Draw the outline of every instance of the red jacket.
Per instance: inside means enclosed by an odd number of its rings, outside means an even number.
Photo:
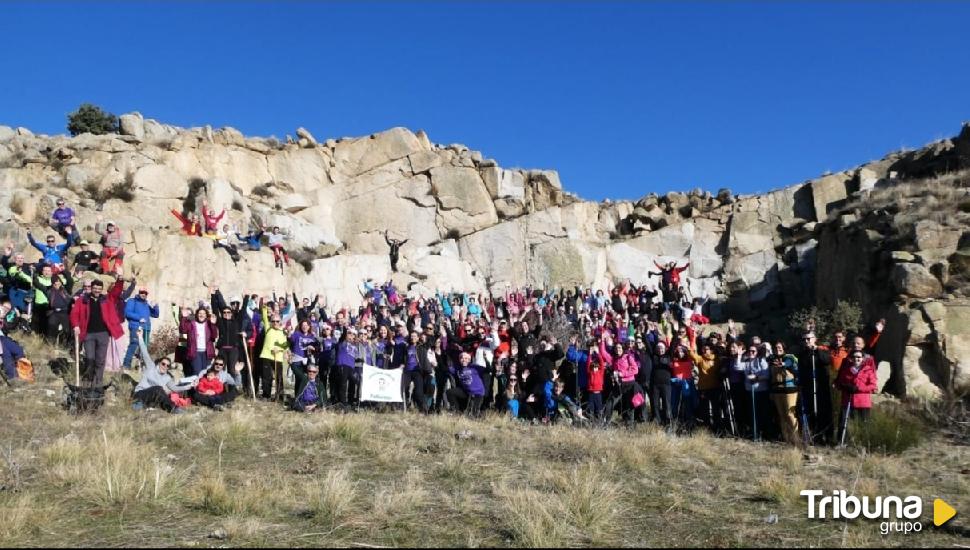
[[[600,359],[594,359],[590,357],[587,363],[588,389],[589,392],[602,392],[603,390],[606,367]],[[595,364],[596,368],[594,368],[594,360]]]
[[[193,316],[188,318],[183,318],[180,322],[180,332],[186,334],[188,343],[186,351],[187,360],[192,361],[197,353],[197,335],[195,327],[196,320]],[[216,327],[213,323],[206,321],[205,326],[206,352],[209,358],[215,357],[215,342],[218,336],[218,331]]]
[[[196,389],[200,394],[204,394],[207,391],[214,391],[216,395],[221,395],[224,390],[224,385],[221,380],[217,377],[212,378],[211,381],[208,377],[204,376],[199,379]]]
[[[110,336],[114,339],[120,338],[124,333],[118,312],[123,290],[123,281],[118,279],[107,293],[100,301],[101,314]],[[70,315],[71,328],[80,327],[79,339],[83,341],[86,337],[90,315],[91,300],[89,295],[83,294],[75,299]]]
[[[842,406],[844,410],[850,398],[853,409],[868,409],[872,408],[871,394],[878,391],[878,385],[875,362],[872,356],[866,355],[858,372],[854,371],[849,361],[844,361],[839,373],[836,385],[842,390]]]
[[[182,225],[182,230],[186,235],[193,236],[202,236],[202,230],[198,222],[190,220],[173,208],[170,212],[179,220]]]

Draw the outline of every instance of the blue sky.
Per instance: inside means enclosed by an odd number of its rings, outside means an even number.
[[[435,143],[461,142],[506,166],[558,169],[565,187],[589,199],[640,197],[650,192],[727,187],[742,193],[768,190],[879,158],[889,151],[955,135],[970,116],[970,42],[966,38],[970,2],[675,3],[649,2],[423,2],[167,3],[129,2],[0,4],[0,67],[0,124],[28,127],[42,133],[64,133],[65,115],[86,100],[118,113],[139,110],[147,117],[182,126],[231,125],[250,135],[285,135],[304,125],[318,138],[363,135],[395,126],[426,130]]]

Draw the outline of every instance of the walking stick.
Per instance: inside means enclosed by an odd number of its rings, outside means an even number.
[[[752,410],[753,428],[753,441],[760,441],[757,424],[757,416],[755,395],[754,382],[751,385]]]
[[[851,412],[852,406],[851,394],[849,394],[849,398],[847,402],[842,421],[842,427],[839,446],[844,448],[849,417]]]
[[[80,371],[79,348],[79,334],[76,332],[74,332],[74,342],[75,362],[76,386],[80,387]]]
[[[799,391],[799,404],[802,427],[802,436],[803,444],[806,449],[810,446],[812,437],[811,439],[810,427],[808,421],[808,415],[805,406],[805,401],[803,393]]]
[[[240,331],[240,336],[242,336],[242,340],[244,349],[244,354],[248,375],[251,391],[253,401],[256,399],[256,395],[254,382],[251,362],[249,354],[249,348],[245,333]]]
[[[727,410],[729,426],[732,436],[737,437],[737,428],[734,407],[732,397],[732,390],[730,382],[726,377],[722,382],[725,389],[725,407]]]
[[[276,394],[275,399],[278,401],[282,401],[282,391],[283,377],[280,362],[274,351],[274,379],[276,383]]]

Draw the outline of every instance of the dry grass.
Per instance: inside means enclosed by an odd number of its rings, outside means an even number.
[[[801,488],[849,488],[859,494],[917,494],[929,499],[942,496],[959,509],[970,509],[970,481],[960,468],[970,462],[968,449],[937,437],[898,456],[871,455],[859,450],[816,450],[817,459],[806,463],[800,451],[785,446],[715,438],[700,431],[691,437],[673,437],[651,426],[604,430],[532,426],[491,417],[476,421],[458,417],[392,413],[297,415],[270,403],[238,402],[230,412],[195,410],[185,415],[130,411],[122,396],[111,399],[100,414],[73,419],[54,406],[60,389],[41,364],[39,384],[0,392],[6,416],[0,427],[0,447],[14,459],[0,462],[0,486],[17,487],[19,492],[0,491],[0,538],[4,545],[68,545],[77,540],[109,546],[265,545],[488,546],[827,545],[866,544],[951,546],[960,541],[951,533],[930,529],[904,539],[878,536],[878,525],[863,522],[821,523],[806,520]],[[764,522],[772,513],[780,517],[778,526]],[[454,435],[468,429],[473,437],[458,439]],[[218,530],[225,540],[208,537]],[[48,527],[56,513],[57,529]],[[156,528],[163,516],[167,529]]]

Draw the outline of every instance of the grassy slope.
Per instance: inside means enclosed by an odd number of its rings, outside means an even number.
[[[898,457],[862,456],[854,452],[820,451],[817,462],[807,465],[799,451],[778,445],[714,439],[706,435],[678,439],[647,428],[600,431],[527,426],[496,418],[476,422],[451,416],[423,417],[414,414],[296,415],[269,404],[242,402],[225,414],[199,410],[180,416],[129,410],[124,399],[115,399],[98,415],[73,419],[56,406],[61,386],[42,365],[39,384],[12,390],[1,388],[0,461],[0,545],[330,546],[334,545],[525,546],[593,545],[834,546],[951,546],[968,541],[927,524],[922,535],[881,537],[876,522],[807,521],[802,488],[849,489],[857,495],[920,494],[929,505],[938,496],[970,514],[970,476],[960,472],[970,464],[970,451],[937,438]],[[454,434],[467,429],[475,435],[459,442]],[[221,528],[229,540],[208,537]],[[779,516],[776,525],[765,522],[772,513]]]

